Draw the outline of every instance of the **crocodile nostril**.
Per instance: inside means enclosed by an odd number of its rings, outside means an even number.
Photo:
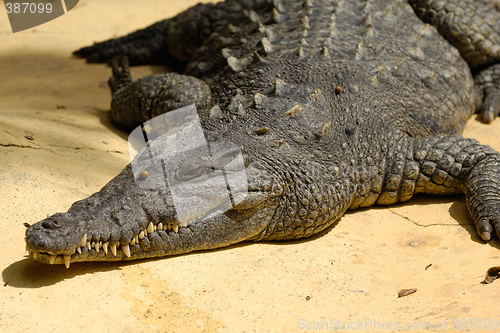
[[[47,219],[42,222],[42,226],[47,229],[55,229],[60,228],[63,226],[63,222],[59,220],[60,221],[53,219]]]

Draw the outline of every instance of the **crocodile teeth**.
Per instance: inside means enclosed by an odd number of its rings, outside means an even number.
[[[106,241],[102,246],[105,253],[106,254],[108,254],[108,244]]]
[[[92,250],[91,249],[91,244],[92,243],[88,242],[86,244],[88,251]]]
[[[86,247],[85,246],[87,242],[87,234],[84,234],[81,240],[80,246],[82,247]]]
[[[131,242],[130,243],[131,246],[135,245],[135,238],[132,238]]]
[[[114,256],[117,256],[117,250],[116,245],[112,245],[111,244],[110,249]]]
[[[78,247],[77,250],[79,254],[82,254],[81,247]]]
[[[153,224],[151,221],[147,228],[147,230],[148,234],[153,232],[154,228]]]
[[[135,237],[135,243],[137,243],[138,245],[139,241],[139,237],[137,234]]]
[[[54,264],[56,257],[56,255],[50,255],[49,260],[49,262],[51,265]]]
[[[141,231],[138,236],[138,238],[142,240],[142,238],[143,240],[145,236],[144,231]]]
[[[177,224],[173,224],[172,227],[173,231],[176,233],[178,233],[179,225]]]
[[[163,224],[160,222],[157,227],[158,232],[159,231],[162,231],[163,229]]]
[[[62,256],[64,257],[64,263],[66,268],[69,269],[70,265],[70,262],[71,256],[67,255]]]
[[[122,250],[127,257],[130,257],[131,256],[130,252],[130,248],[128,244],[127,245],[123,245],[121,246]]]

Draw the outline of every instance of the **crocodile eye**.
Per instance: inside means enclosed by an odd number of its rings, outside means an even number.
[[[201,176],[203,173],[204,168],[200,167],[202,166],[196,165],[198,166],[191,166],[188,170],[180,172],[180,179],[185,181],[186,180],[190,180]]]

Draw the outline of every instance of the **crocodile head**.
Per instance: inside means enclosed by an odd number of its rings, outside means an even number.
[[[68,265],[72,262],[87,261],[106,261],[129,260],[172,255],[227,246],[239,242],[250,239],[263,231],[275,215],[278,203],[283,194],[283,186],[272,177],[267,168],[260,163],[250,162],[243,171],[248,180],[247,189],[231,191],[231,176],[239,176],[227,167],[224,172],[201,158],[190,155],[193,161],[186,160],[175,173],[175,179],[187,180],[180,185],[156,189],[144,188],[141,182],[148,181],[154,182],[162,177],[151,172],[145,180],[143,174],[134,174],[133,165],[129,164],[122,172],[97,193],[73,204],[67,212],[53,215],[29,227],[26,231],[27,249],[31,258],[44,263]],[[229,181],[229,187],[224,181]]]
[[[237,144],[213,141],[207,142],[195,109],[184,118],[179,112],[172,112],[161,121],[160,116],[148,124],[156,128],[147,137],[160,136],[146,143],[141,128],[131,134],[129,142],[141,137],[144,143],[143,148],[129,165],[100,191],[84,200],[74,203],[68,212],[53,215],[29,227],[26,232],[27,249],[31,257],[39,261],[49,263],[65,263],[67,268],[71,262],[127,260],[171,255],[226,246],[249,239],[262,232],[269,224],[284,193],[284,183],[274,174],[271,165],[252,153],[244,153]],[[182,118],[181,122],[168,129],[157,124],[172,124],[175,117]]]

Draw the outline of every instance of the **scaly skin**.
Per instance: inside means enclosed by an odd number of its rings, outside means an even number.
[[[500,232],[500,153],[460,135],[466,121],[475,110],[481,110],[485,121],[492,121],[499,111],[500,61],[498,40],[500,15],[487,2],[457,1],[415,1],[382,0],[356,1],[229,0],[219,4],[198,5],[179,15],[127,36],[81,49],[74,53],[92,62],[111,61],[113,75],[109,82],[112,93],[111,115],[119,126],[131,129],[158,115],[192,104],[196,105],[204,136],[211,146],[212,159],[204,158],[199,147],[169,160],[176,177],[195,184],[201,171],[229,178],[235,171],[224,171],[214,163],[219,158],[232,159],[216,148],[223,142],[233,143],[242,153],[248,186],[247,196],[233,196],[230,210],[221,208],[228,202],[217,201],[206,219],[193,223],[179,221],[170,187],[148,189],[141,187],[140,175],[129,165],[99,192],[75,204],[65,213],[56,214],[26,229],[27,247],[32,258],[45,263],[66,263],[81,261],[125,260],[172,255],[198,250],[218,248],[246,240],[279,240],[303,238],[317,233],[336,222],[347,210],[374,205],[386,205],[408,200],[416,193],[442,194],[465,193],[468,206],[480,236],[486,241]],[[135,81],[131,78],[128,65],[173,59],[187,62],[185,74],[152,75]],[[216,197],[209,182],[205,191],[190,193],[197,202]],[[168,147],[166,136],[150,142],[151,148]],[[459,51],[453,47],[430,26],[422,23],[415,13],[436,27]],[[162,174],[150,174],[148,181],[160,184]],[[189,205],[188,197],[181,197],[179,202]],[[478,16],[484,15],[484,24],[478,24]],[[486,43],[478,41],[484,32]]]

